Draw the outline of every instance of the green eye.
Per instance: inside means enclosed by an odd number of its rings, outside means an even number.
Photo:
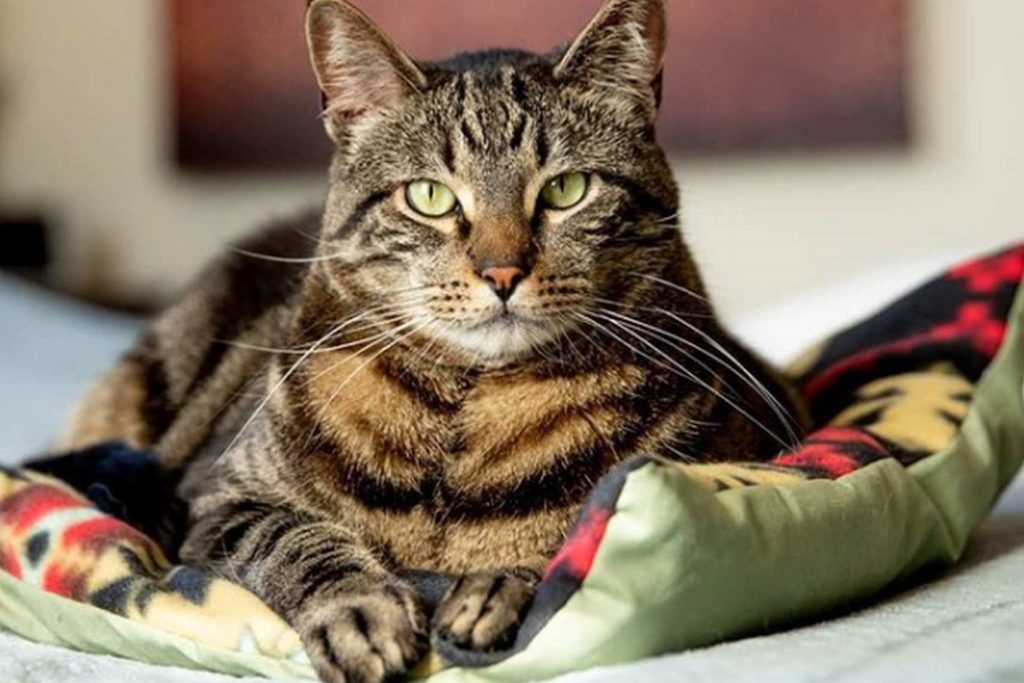
[[[581,172],[570,172],[557,177],[547,183],[541,191],[541,199],[543,204],[549,208],[562,210],[571,208],[579,203],[586,195],[589,184],[589,177]]]
[[[457,207],[457,200],[453,191],[445,185],[436,181],[424,180],[418,180],[408,184],[406,188],[406,201],[411,208],[422,215],[433,218],[442,217],[452,212]]]

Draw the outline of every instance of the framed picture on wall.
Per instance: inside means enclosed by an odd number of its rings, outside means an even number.
[[[903,144],[907,141],[907,0],[668,0],[670,27],[659,135],[670,151],[702,153]],[[320,102],[307,59],[303,28],[304,0],[168,0],[174,82],[176,159],[182,167],[194,169],[272,169],[322,165],[330,153],[318,119]],[[514,47],[547,53],[571,40],[596,12],[601,0],[511,0],[495,3],[464,0],[354,0],[414,58],[428,60],[487,47]]]

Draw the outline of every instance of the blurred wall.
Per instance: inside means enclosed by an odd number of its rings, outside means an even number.
[[[876,150],[678,160],[686,231],[721,306],[732,315],[843,275],[935,251],[970,250],[1024,237],[1024,45],[1018,33],[1024,22],[1024,4],[1017,0],[916,0],[913,24],[915,142],[909,150]],[[163,6],[161,0],[0,0],[0,204],[9,209],[43,209],[66,230],[60,243],[58,275],[69,286],[132,299],[164,296],[182,283],[223,240],[259,222],[319,200],[325,190],[321,175],[181,176],[170,163],[168,87]]]

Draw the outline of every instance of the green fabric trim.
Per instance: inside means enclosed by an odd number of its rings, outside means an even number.
[[[652,463],[630,474],[586,582],[522,652],[490,668],[446,670],[430,678],[431,683],[466,683],[538,680],[589,667],[624,662],[708,644],[819,616],[872,595],[930,565],[947,565],[958,559],[970,534],[1020,467],[1024,456],[1024,293],[1017,293],[1005,344],[979,383],[969,415],[955,441],[947,448],[907,469],[892,460],[881,461],[835,481],[814,481],[787,487],[756,487],[711,493],[676,469]],[[34,640],[96,653],[114,654],[154,663],[245,675],[312,678],[309,665],[209,648],[83,604],[48,594],[0,572],[0,625]]]

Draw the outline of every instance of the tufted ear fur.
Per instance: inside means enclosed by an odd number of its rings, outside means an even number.
[[[346,129],[357,119],[376,110],[397,106],[406,96],[425,87],[426,79],[419,67],[407,56],[361,11],[345,0],[312,0],[307,11],[307,37],[313,68],[324,99],[324,116],[328,134],[337,144],[344,138]]]
[[[661,94],[662,66],[666,41],[666,16],[664,0],[608,0],[588,26],[569,47],[555,68],[556,77],[572,81],[585,87],[603,90],[605,95],[617,93],[645,105],[653,119],[660,104]]]

